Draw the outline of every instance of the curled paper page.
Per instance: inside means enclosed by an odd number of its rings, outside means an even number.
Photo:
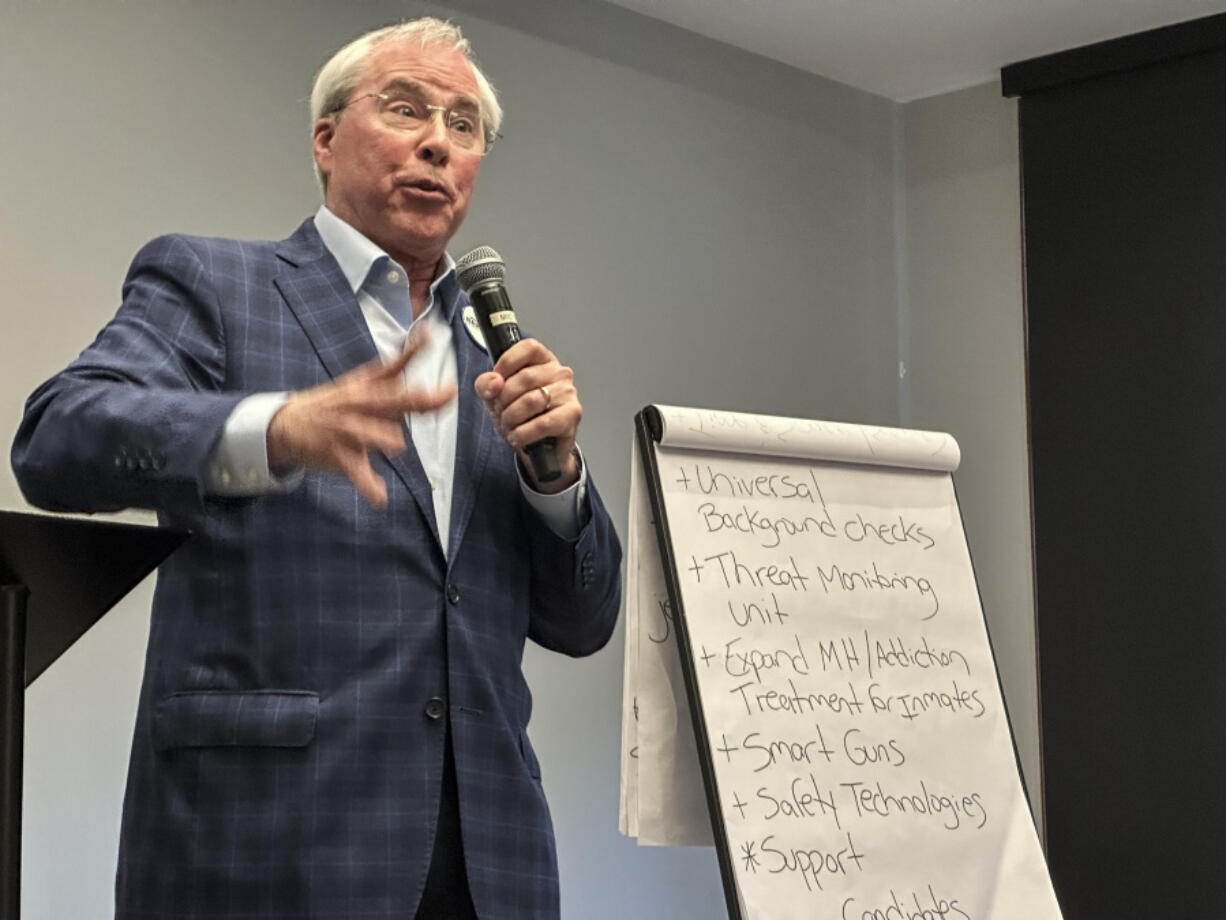
[[[632,452],[630,517],[626,560],[626,638],[623,699],[621,808],[619,830],[642,845],[712,845],[711,825],[704,794],[671,613],[637,442]]]
[[[954,438],[946,433],[680,407],[655,405],[662,426],[658,440],[660,447],[720,451],[949,472],[956,471],[960,461],[960,451]]]

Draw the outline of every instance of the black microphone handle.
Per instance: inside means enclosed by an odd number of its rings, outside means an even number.
[[[556,437],[549,436],[525,446],[525,451],[530,459],[535,477],[540,484],[555,481],[561,476],[561,472],[556,453]]]
[[[476,314],[492,361],[496,363],[503,353],[522,338],[506,289],[501,284],[493,283],[476,288],[468,293]],[[547,437],[528,445],[524,449],[530,460],[536,480],[541,483],[551,482],[560,477],[561,472],[556,453],[556,437]]]

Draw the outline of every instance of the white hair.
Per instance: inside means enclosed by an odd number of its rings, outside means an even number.
[[[407,39],[417,40],[422,48],[443,46],[462,54],[472,67],[477,85],[482,126],[488,140],[498,133],[503,115],[495,89],[484,75],[474,59],[469,41],[463,36],[458,25],[432,17],[423,17],[367,32],[341,48],[325,63],[316,76],[310,99],[310,115],[312,127],[321,117],[339,116],[362,77],[365,64],[373,51],[385,42]],[[321,173],[316,164],[316,176],[326,193],[327,177]]]

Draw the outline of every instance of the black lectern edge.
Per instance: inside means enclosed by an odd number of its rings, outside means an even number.
[[[4,822],[0,832],[0,920],[18,920],[20,908],[20,886],[23,768],[24,708],[25,681],[24,673],[27,589],[21,584],[5,584],[0,587],[0,818]]]
[[[39,515],[28,512],[0,511],[5,519],[27,519],[36,528],[57,520],[67,529],[75,523],[83,529],[104,527],[112,534],[149,536],[154,531],[161,540],[161,545],[144,547],[138,559],[124,559],[126,571],[94,600],[81,619],[56,637],[56,646],[36,673],[27,673],[28,608],[32,593],[19,571],[23,566],[0,554],[0,686],[0,920],[20,920],[22,806],[25,687],[32,681],[190,536],[188,532],[127,523],[95,521]],[[62,545],[59,554],[52,551],[38,562],[59,573],[72,567],[64,561]],[[45,580],[42,568],[38,565],[38,580]]]

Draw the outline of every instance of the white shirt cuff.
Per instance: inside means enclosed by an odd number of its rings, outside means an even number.
[[[275,476],[269,468],[267,456],[267,431],[273,417],[289,398],[290,393],[261,393],[247,397],[237,404],[226,421],[222,434],[209,456],[204,474],[204,487],[206,494],[224,497],[236,497],[285,492],[295,489],[303,478],[303,469],[296,469],[283,476]]]
[[[580,465],[580,478],[567,489],[555,494],[544,494],[533,489],[516,463],[522,493],[527,501],[541,516],[549,528],[558,536],[567,540],[575,540],[585,523],[584,517],[587,480],[586,465],[583,461],[581,452],[576,444],[577,459]]]

